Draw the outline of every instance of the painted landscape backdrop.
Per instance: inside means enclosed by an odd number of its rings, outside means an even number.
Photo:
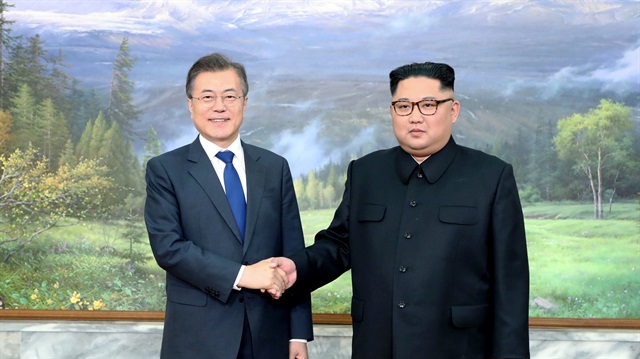
[[[164,275],[151,258],[142,218],[144,165],[150,157],[193,141],[196,136],[187,108],[184,84],[188,69],[199,56],[219,51],[246,65],[250,85],[248,109],[241,133],[243,140],[270,149],[286,157],[291,165],[308,245],[316,232],[328,225],[342,193],[347,162],[371,151],[396,145],[390,125],[388,72],[405,63],[430,61],[445,62],[456,68],[456,96],[463,108],[453,133],[458,143],[490,152],[513,164],[525,211],[531,270],[531,316],[640,318],[640,32],[640,1],[287,1],[282,0],[196,1],[0,1],[1,76],[0,83],[0,293],[5,309],[156,310],[164,309]],[[350,282],[347,275],[314,293],[314,311],[348,313]]]

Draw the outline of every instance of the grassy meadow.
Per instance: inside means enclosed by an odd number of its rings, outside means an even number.
[[[613,205],[611,212],[605,209],[606,220],[592,220],[592,205],[577,203],[538,203],[524,206],[531,275],[530,317],[614,318],[640,318],[640,212],[637,203],[621,203]],[[139,226],[140,241],[126,240],[124,223],[92,223],[61,227],[46,232],[5,263],[0,263],[0,296],[4,297],[6,308],[35,309],[118,310],[164,310],[164,272],[153,261],[142,222]],[[314,313],[349,313],[351,280],[347,273],[338,279],[313,293]],[[307,246],[312,243],[315,233],[329,224],[334,210],[316,210],[301,212]],[[0,247],[0,254],[4,255],[4,249]]]

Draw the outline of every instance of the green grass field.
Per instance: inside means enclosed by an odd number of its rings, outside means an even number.
[[[605,212],[606,220],[592,220],[592,205],[571,203],[543,203],[524,207],[531,274],[531,301],[548,303],[551,308],[530,307],[530,315],[534,317],[619,318],[640,318],[640,226],[638,205],[633,203],[615,204],[611,213]],[[5,297],[6,308],[43,309],[113,310],[164,310],[164,272],[151,260],[136,260],[132,263],[127,255],[130,242],[122,239],[123,224],[105,224],[93,223],[52,229],[41,236],[6,263],[0,264],[0,296]],[[313,293],[313,307],[315,313],[349,313],[351,286],[350,277],[347,273],[338,279]],[[333,209],[301,212],[306,244],[312,244],[315,233],[328,225],[333,217]],[[134,251],[151,255],[146,238],[142,242],[134,245]],[[0,247],[0,254],[4,254],[4,249]]]

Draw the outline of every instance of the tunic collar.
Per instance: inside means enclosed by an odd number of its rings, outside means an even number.
[[[447,143],[440,151],[433,154],[419,165],[411,156],[400,147],[396,147],[395,164],[397,174],[402,183],[407,184],[412,174],[417,167],[421,167],[422,171],[426,176],[428,183],[435,183],[443,174],[455,158],[458,148],[452,136]]]

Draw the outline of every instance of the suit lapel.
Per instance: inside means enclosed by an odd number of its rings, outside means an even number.
[[[229,227],[233,232],[239,242],[241,241],[239,231],[229,204],[227,198],[210,161],[198,139],[190,145],[188,157],[189,161],[194,163],[189,172],[203,189]]]
[[[253,238],[253,234],[256,226],[259,210],[263,196],[266,177],[266,171],[263,166],[259,164],[260,154],[251,146],[242,142],[245,159],[245,165],[247,185],[247,211],[246,226],[243,255],[246,252]]]

